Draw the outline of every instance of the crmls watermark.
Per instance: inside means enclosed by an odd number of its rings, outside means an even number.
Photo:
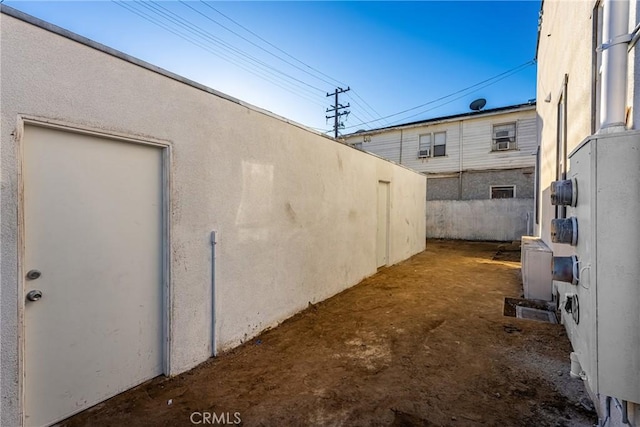
[[[203,411],[201,412],[198,411],[191,413],[190,418],[191,423],[195,425],[201,424],[206,425],[236,425],[241,424],[242,421],[240,412],[222,412],[218,413],[214,412]]]

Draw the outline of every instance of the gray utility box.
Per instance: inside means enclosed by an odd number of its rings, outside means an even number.
[[[591,389],[596,393],[634,402],[640,402],[640,131],[627,132],[591,136],[571,153],[568,179],[574,179],[577,187],[577,199],[575,207],[567,206],[567,216],[576,217],[579,234],[576,247],[578,280],[576,284],[557,282],[561,299],[571,298],[575,303],[568,309],[580,311],[570,314],[562,303],[562,319]]]

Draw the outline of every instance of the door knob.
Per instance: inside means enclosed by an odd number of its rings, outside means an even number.
[[[37,301],[41,299],[42,297],[42,292],[39,290],[33,290],[29,292],[28,291],[27,296],[26,296],[29,301]]]

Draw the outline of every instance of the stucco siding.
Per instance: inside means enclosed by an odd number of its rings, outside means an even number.
[[[0,425],[19,425],[18,319],[21,296],[17,295],[18,236],[20,117],[26,115],[70,127],[165,142],[171,146],[170,228],[171,310],[170,374],[178,374],[209,358],[212,352],[212,284],[210,232],[217,231],[215,302],[215,347],[219,351],[233,347],[313,303],[335,294],[376,272],[376,208],[378,180],[390,181],[389,263],[396,263],[424,249],[426,179],[422,175],[360,151],[228,97],[219,96],[32,25],[1,14],[1,132],[2,190],[1,195],[2,277],[0,299],[1,336],[0,381],[1,388]]]
[[[541,27],[538,54],[537,96],[538,100],[550,99],[550,102],[538,102],[537,111],[541,119],[539,134],[541,145],[540,197],[541,217],[539,234],[544,242],[558,255],[570,255],[573,251],[565,245],[552,243],[550,237],[550,220],[555,217],[555,210],[550,201],[550,183],[556,180],[556,153],[558,104],[565,77],[567,75],[567,89],[566,100],[568,113],[567,142],[567,151],[570,152],[591,133],[592,56],[592,12],[595,5],[594,1],[577,2],[545,1]]]
[[[540,176],[540,223],[537,233],[556,255],[571,255],[574,251],[566,245],[551,243],[550,232],[551,219],[555,218],[555,207],[550,204],[550,184],[556,180],[557,124],[558,106],[566,74],[567,82],[566,102],[567,106],[567,152],[570,153],[599,127],[599,123],[592,123],[592,97],[594,89],[592,79],[594,51],[593,46],[593,13],[596,1],[577,2],[553,1],[545,1],[540,30],[540,37],[537,55],[539,64],[537,78],[537,113],[539,117],[538,139],[541,147]],[[628,127],[633,130],[638,128],[640,109],[640,71],[640,57],[637,46],[629,52],[629,75],[627,98],[629,116]],[[630,1],[630,28],[635,27],[640,20],[638,1]],[[550,102],[540,102],[546,98]]]
[[[609,409],[606,394],[621,399],[629,390],[628,373],[635,370],[610,361],[619,356],[624,363],[638,361],[637,348],[630,346],[612,349],[607,340],[619,342],[634,342],[638,318],[626,317],[622,314],[632,311],[622,308],[621,301],[634,300],[637,282],[633,274],[623,277],[614,275],[622,270],[628,273],[636,266],[637,238],[628,232],[636,225],[632,222],[612,221],[607,212],[627,212],[607,202],[625,200],[630,207],[638,200],[621,196],[619,191],[633,187],[625,184],[606,182],[613,174],[622,177],[630,176],[639,169],[637,164],[628,164],[628,154],[623,158],[615,158],[616,148],[620,148],[638,136],[633,132],[623,131],[620,126],[602,130],[597,116],[600,105],[595,99],[598,72],[603,70],[602,79],[610,68],[605,63],[600,67],[595,64],[597,57],[594,29],[598,27],[597,1],[572,2],[544,0],[541,18],[538,52],[537,99],[546,101],[537,104],[540,151],[540,223],[536,232],[552,250],[554,256],[576,255],[586,269],[588,281],[581,277],[578,287],[565,282],[554,281],[561,305],[570,292],[580,298],[579,325],[570,318],[563,322],[586,377],[584,383],[596,406],[601,422],[613,426],[623,426],[621,410]],[[569,215],[577,217],[579,234],[577,246],[551,243],[551,221],[557,216],[550,200],[550,184],[560,177],[557,169],[559,138],[558,113],[565,80],[566,84],[563,101],[566,106],[566,152],[575,154],[569,160],[568,175],[580,182],[576,207],[568,207]],[[622,106],[622,100],[626,101],[626,117],[609,117],[609,123],[626,121],[627,130],[638,129],[640,98],[640,57],[637,45],[628,51],[627,92],[613,110]],[[633,30],[640,21],[639,0],[602,2],[607,11],[629,9],[629,22],[620,22],[622,28],[613,31],[622,36]],[[628,404],[628,415],[631,425],[640,420],[640,405],[635,397]],[[605,140],[609,137],[618,139],[615,145],[608,148]],[[623,236],[615,237],[620,230],[627,230],[628,242]],[[604,250],[610,242],[615,242],[613,250]],[[615,319],[613,328],[606,326],[609,319]],[[619,102],[612,90],[610,102]],[[615,27],[614,12],[609,21]],[[614,296],[609,288],[621,293]],[[621,63],[611,63],[614,69]],[[607,21],[604,16],[599,23]],[[616,162],[613,166],[606,161]],[[612,264],[610,256],[616,259]]]

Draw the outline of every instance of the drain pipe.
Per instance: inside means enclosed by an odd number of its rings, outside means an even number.
[[[212,231],[210,235],[210,242],[212,247],[211,252],[211,314],[211,343],[212,349],[211,353],[213,357],[217,356],[216,341],[216,321],[215,323],[216,315],[216,297],[215,299],[216,283],[215,279],[216,273],[216,268],[215,264],[216,258],[216,246],[217,242],[216,235],[216,231]]]
[[[464,121],[460,120],[459,125],[459,169],[458,176],[459,180],[458,185],[458,200],[462,200],[463,184],[463,175],[462,177],[463,171],[463,122]]]
[[[403,144],[403,131],[404,130],[400,129],[400,138],[399,157],[399,164],[403,165],[402,164]]]
[[[601,119],[599,133],[611,133],[625,130],[628,59],[627,46],[631,38],[629,31],[629,0],[605,0],[603,14],[603,36],[604,44],[597,49],[602,50],[602,59],[603,69],[602,74]]]

